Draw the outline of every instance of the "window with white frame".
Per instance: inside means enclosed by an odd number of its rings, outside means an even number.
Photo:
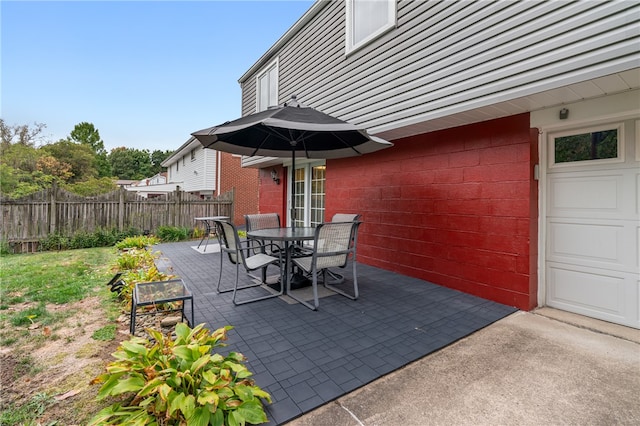
[[[264,71],[257,76],[256,88],[257,96],[257,112],[262,111],[271,106],[276,106],[278,103],[278,62],[276,59],[264,69]]]
[[[346,52],[349,53],[365,45],[379,36],[396,26],[396,0],[346,0]]]
[[[295,222],[296,226],[315,226],[324,222],[325,202],[325,173],[326,167],[323,161],[296,166],[296,170],[294,175],[295,183],[296,195],[293,201],[296,219]],[[291,174],[288,178],[291,179]]]
[[[196,150],[195,148],[190,151],[191,161],[195,161],[196,157]]]
[[[595,162],[600,163],[604,161],[613,162],[624,161],[621,136],[623,133],[623,124],[619,123],[577,130],[572,130],[550,134],[550,148],[549,157],[551,167],[560,166],[582,164],[589,164]]]

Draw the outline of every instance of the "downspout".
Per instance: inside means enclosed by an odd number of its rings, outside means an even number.
[[[217,173],[216,182],[216,197],[222,195],[220,194],[221,188],[221,153],[220,151],[216,151],[216,175]]]

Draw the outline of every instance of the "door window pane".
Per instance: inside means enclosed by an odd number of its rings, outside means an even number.
[[[305,185],[305,167],[295,169],[295,197],[294,201],[295,217],[295,226],[305,226],[305,200],[306,196]]]
[[[325,165],[312,167],[311,172],[312,177],[311,184],[311,195],[310,218],[310,222],[311,226],[316,226],[324,221],[325,201],[325,174],[326,166]]]

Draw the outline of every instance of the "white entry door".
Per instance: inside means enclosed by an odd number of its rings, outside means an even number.
[[[549,133],[547,137],[547,164],[545,261],[546,305],[640,329],[640,279],[639,275],[640,255],[640,151],[636,140],[640,131],[640,121],[635,119]]]

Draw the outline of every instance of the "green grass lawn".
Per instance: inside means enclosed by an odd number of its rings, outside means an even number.
[[[116,253],[112,247],[98,248],[4,256],[0,257],[0,320],[7,320],[14,326],[28,325],[37,321],[44,325],[56,320],[55,316],[49,313],[46,308],[47,303],[59,305],[76,301],[93,294],[97,291],[96,283],[107,283],[110,277],[110,269],[116,257]]]
[[[116,330],[115,319],[121,312],[122,306],[114,300],[114,296],[106,285],[113,274],[112,269],[116,262],[117,253],[114,247],[104,247],[32,254],[6,255],[0,257],[0,346],[3,350],[2,387],[12,391],[0,393],[0,425],[22,425],[41,424],[35,420],[48,415],[58,420],[44,424],[79,424],[99,406],[94,407],[95,391],[88,386],[89,380],[104,367],[96,357],[99,365],[90,371],[88,366],[79,371],[65,371],[65,376],[56,376],[55,359],[67,359],[72,343],[87,342],[77,355],[81,358],[99,355],[109,356],[111,350],[106,349],[109,341],[115,339]],[[79,323],[74,315],[83,309],[88,297],[92,299],[95,306],[90,314],[104,322],[104,326],[92,333],[83,333],[84,323]],[[43,364],[36,361],[32,355],[33,351],[50,347],[61,347],[60,352],[52,352],[50,359]],[[69,389],[82,389],[82,393],[64,401],[55,401],[52,396]],[[64,327],[76,329],[73,335],[58,336],[58,331]],[[67,370],[73,369],[73,365],[67,365]]]

